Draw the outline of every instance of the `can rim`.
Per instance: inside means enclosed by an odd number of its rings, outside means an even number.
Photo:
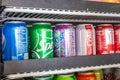
[[[78,26],[81,25],[94,25],[92,24],[78,24]]]
[[[93,72],[85,72],[87,73],[84,72],[82,73],[78,73],[78,75],[95,75],[95,73]]]
[[[58,24],[54,25],[56,26],[72,26],[74,24],[70,23],[60,23]]]
[[[37,22],[39,23],[35,23],[32,25],[39,24],[43,24],[52,25],[50,23],[44,22],[41,23]]]
[[[120,24],[115,24],[117,25],[113,25],[115,26],[113,27],[120,26]]]
[[[100,25],[96,25],[99,26],[112,26],[112,24],[98,24]]]
[[[26,22],[20,21],[7,21],[4,23],[24,23]]]
[[[33,78],[42,78],[46,77],[47,78],[51,78],[51,76],[49,75],[45,75],[47,76],[33,76]]]
[[[67,76],[65,75],[69,76],[74,75],[74,73],[70,73],[66,74],[56,74],[62,76]]]
[[[98,28],[113,28],[113,25],[111,24],[101,24],[96,26]]]

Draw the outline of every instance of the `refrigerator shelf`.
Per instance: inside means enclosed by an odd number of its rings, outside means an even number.
[[[5,74],[8,78],[12,79],[24,77],[37,76],[43,76],[51,74],[62,74],[76,72],[92,70],[97,69],[111,68],[115,68],[120,67],[120,54],[111,54],[109,55],[103,55],[87,56],[79,56],[75,57],[59,58],[43,59],[35,59],[19,61],[8,61],[4,63],[4,76]]]
[[[32,21],[43,21],[58,22],[84,22],[99,23],[120,23],[119,17],[120,19],[120,13],[116,13],[100,12],[96,12],[88,11],[72,10],[56,9],[38,8],[22,7],[7,7],[5,8],[4,9],[1,14],[1,18],[4,20],[17,20]]]

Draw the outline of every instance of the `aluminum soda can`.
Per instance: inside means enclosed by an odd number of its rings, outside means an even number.
[[[113,80],[120,80],[120,68],[115,68],[115,79]]]
[[[62,24],[57,24],[54,29],[54,45],[55,51],[54,49],[55,53],[55,56],[58,57],[64,57],[75,56],[76,55],[75,46],[75,30],[72,24],[68,23],[60,23]]]
[[[101,69],[97,69],[99,70],[93,70],[93,72],[94,72],[96,76],[96,80],[104,80],[103,74],[103,70]]]
[[[77,56],[82,55],[95,55],[96,53],[95,49],[96,51],[95,44],[95,30],[92,24],[81,24],[77,26],[76,29],[76,50]]]
[[[82,72],[77,74],[77,80],[96,80],[96,76],[94,72],[90,71],[92,72]]]
[[[104,76],[104,80],[114,80],[114,69],[112,68],[106,68],[108,69],[103,69]]]
[[[75,74],[59,74],[57,75],[56,75],[54,80],[77,80]]]
[[[98,25],[96,28],[96,53],[99,54],[109,54],[114,53],[114,35],[113,26],[110,24],[100,24],[102,25]]]
[[[31,49],[30,47],[31,51],[31,55],[32,59],[45,58],[53,58],[53,31],[50,23],[34,23],[32,26],[31,30],[29,31],[31,31],[30,34],[31,32],[30,37],[30,45]]]
[[[3,59],[4,61],[11,60],[21,60],[28,59],[28,33],[27,28],[25,22],[19,21],[8,21],[10,22],[6,22],[5,21],[4,26],[2,30],[2,48],[3,46],[2,50],[3,54]]]
[[[115,25],[114,28],[114,39],[115,49],[115,53],[120,53],[120,25]]]

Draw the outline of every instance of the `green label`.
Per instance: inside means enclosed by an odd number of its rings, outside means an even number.
[[[75,76],[76,75],[57,75],[55,79],[56,80],[77,80]]]
[[[31,35],[31,44],[32,54],[32,58],[52,58],[53,56],[53,31],[50,29],[37,29],[30,31],[32,32]]]

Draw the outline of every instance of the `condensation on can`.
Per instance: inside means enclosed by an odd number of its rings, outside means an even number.
[[[96,53],[99,54],[109,54],[114,53],[114,35],[113,26],[110,24],[100,24],[102,25],[97,25],[96,30]]]
[[[76,29],[76,53],[78,56],[81,55],[95,55],[96,53],[95,49],[96,51],[95,44],[95,30],[92,24],[81,24],[77,26]]]
[[[54,29],[54,43],[55,51],[54,49],[55,53],[55,56],[58,57],[64,57],[75,56],[76,55],[75,46],[75,30],[72,24],[68,23],[60,23],[62,24],[57,24]]]
[[[114,28],[114,39],[115,49],[115,53],[120,53],[120,25],[115,25]]]
[[[87,72],[85,72],[79,73],[77,75],[77,80],[96,80],[96,76],[94,72],[93,71],[89,72],[91,71]]]

